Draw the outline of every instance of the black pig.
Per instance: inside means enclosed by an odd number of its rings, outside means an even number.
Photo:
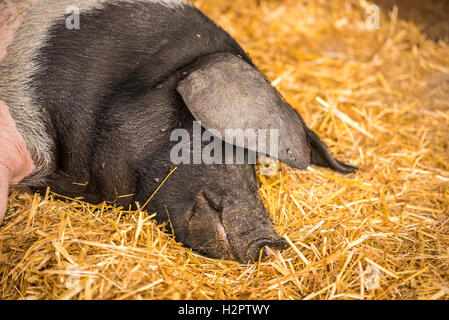
[[[311,163],[348,173],[356,169],[334,159],[315,133],[308,129],[299,114],[289,106],[256,68],[251,60],[237,42],[198,10],[183,0],[72,0],[36,4],[18,29],[5,57],[0,65],[0,99],[3,104],[3,133],[9,140],[0,148],[8,156],[0,157],[0,176],[3,168],[3,181],[10,185],[16,184],[41,190],[49,186],[57,193],[73,197],[83,197],[92,204],[108,200],[127,207],[145,203],[173,168],[177,167],[149,204],[159,221],[170,221],[177,239],[189,247],[210,257],[237,260],[241,262],[255,261],[264,246],[280,249],[285,248],[285,242],[274,230],[265,208],[259,198],[254,164],[248,160],[256,153],[265,153],[297,168],[305,168]],[[234,144],[234,151],[244,150],[246,162],[238,165],[235,154],[230,158],[214,153],[223,160],[209,164],[173,163],[172,150],[178,143],[169,138],[175,129],[183,129],[193,135],[195,120],[222,137],[219,143],[223,150]],[[229,129],[262,129],[269,133],[270,149],[250,143],[249,139],[228,138],[225,133]],[[272,148],[273,129],[277,129],[279,140],[276,149]],[[204,151],[208,143],[201,142],[199,152]],[[189,151],[195,154],[194,145],[192,141]],[[26,147],[11,148],[12,144]]]

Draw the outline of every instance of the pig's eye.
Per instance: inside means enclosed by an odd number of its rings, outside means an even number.
[[[207,201],[210,206],[214,209],[218,211],[220,211],[223,209],[222,202],[222,197],[218,194],[213,191],[209,190],[204,190],[203,193],[204,197]]]

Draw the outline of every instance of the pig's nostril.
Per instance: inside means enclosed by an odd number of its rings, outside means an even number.
[[[271,247],[266,246],[263,248],[262,257],[262,258],[271,257],[278,253],[280,251],[278,250],[269,248]]]
[[[288,243],[282,238],[277,239],[260,239],[255,241],[249,246],[248,251],[248,256],[253,258],[253,260],[257,260],[259,258],[260,250],[264,249],[262,253],[262,258],[268,257],[274,255],[275,251],[279,250],[279,251],[284,249],[288,247]]]

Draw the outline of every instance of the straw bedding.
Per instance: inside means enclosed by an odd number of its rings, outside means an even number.
[[[398,19],[397,8],[388,14],[381,12],[379,30],[366,27],[368,1],[221,0],[207,1],[192,1],[240,42],[261,69],[286,98],[303,116],[307,124],[319,134],[337,157],[359,167],[356,173],[346,176],[315,166],[303,171],[281,165],[275,176],[260,176],[261,196],[270,212],[277,231],[289,241],[291,248],[258,263],[247,265],[205,258],[176,243],[163,225],[156,225],[150,201],[145,212],[128,213],[106,205],[95,206],[79,201],[58,199],[50,192],[45,196],[12,191],[5,223],[0,226],[0,298],[5,299],[449,299],[449,47],[447,42],[429,40],[414,23]]]

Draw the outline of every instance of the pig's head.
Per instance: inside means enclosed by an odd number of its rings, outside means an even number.
[[[236,260],[243,263],[256,261],[262,248],[268,246],[272,249],[284,249],[286,242],[274,230],[268,213],[259,197],[257,181],[253,165],[247,164],[180,164],[163,186],[150,205],[158,212],[158,218],[162,221],[169,220],[178,241],[200,253],[213,258]]]
[[[192,121],[196,119],[216,137],[220,137],[222,163],[174,164],[167,159],[167,154],[162,158],[153,158],[145,179],[150,185],[141,187],[148,190],[154,190],[155,184],[151,177],[158,177],[157,184],[162,180],[161,172],[167,173],[175,164],[178,168],[165,183],[162,189],[152,202],[153,208],[157,211],[160,220],[169,220],[174,231],[176,238],[187,246],[201,253],[214,258],[233,259],[244,263],[257,260],[262,248],[282,249],[286,247],[286,242],[274,230],[268,213],[260,199],[254,165],[248,161],[256,153],[267,154],[297,168],[305,168],[311,163],[331,168],[344,173],[352,172],[355,168],[341,163],[330,155],[326,147],[312,131],[307,128],[299,114],[281,98],[279,94],[262,75],[252,66],[239,57],[229,54],[214,54],[198,61],[184,72],[182,79],[177,85],[177,90],[186,106],[193,116],[187,117],[181,125],[192,134]],[[250,144],[248,139],[228,135],[226,129],[240,129],[244,132],[249,129],[277,130],[278,137],[278,149],[274,150],[267,145]],[[245,155],[243,164],[237,164],[236,153],[243,150]],[[231,165],[226,160],[228,155],[225,150],[233,149]],[[192,137],[189,148],[196,148]],[[200,150],[204,151],[207,144],[203,142]]]

